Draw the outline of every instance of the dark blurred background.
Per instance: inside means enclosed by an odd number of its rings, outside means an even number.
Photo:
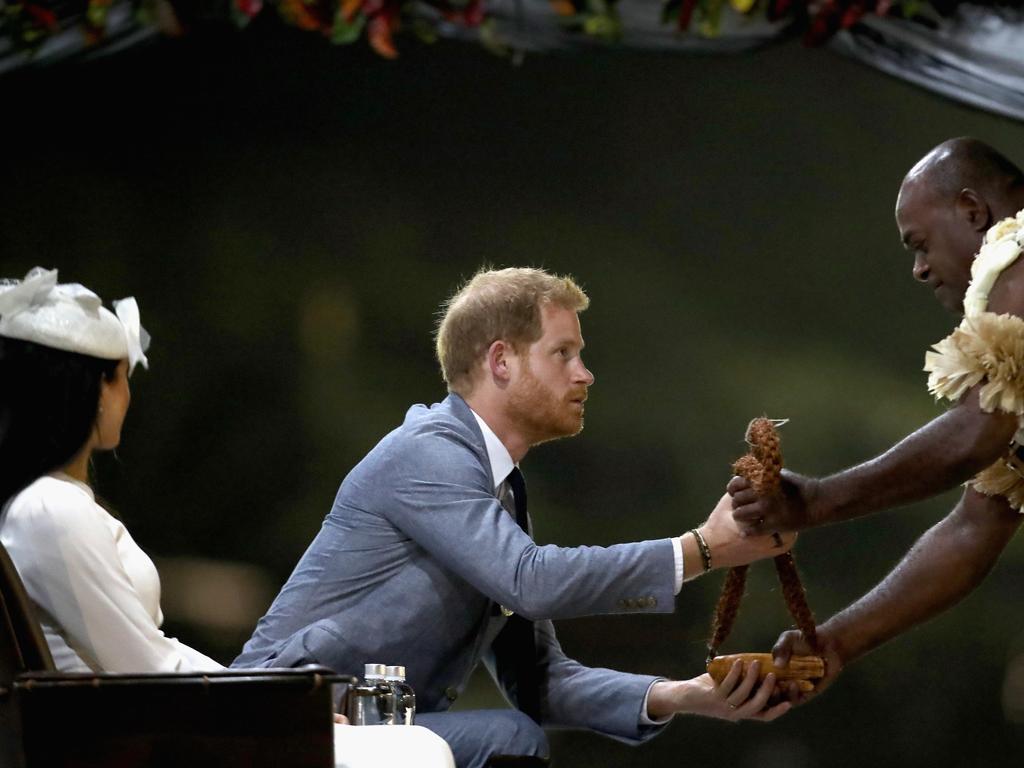
[[[359,46],[338,49],[305,34],[256,24],[244,33],[212,30],[90,62],[16,72],[1,79],[0,275],[19,278],[35,264],[59,268],[62,280],[83,282],[108,300],[135,294],[152,337],[151,370],[134,376],[132,409],[119,453],[96,462],[97,485],[163,572],[167,631],[229,663],[316,531],[346,471],[417,402],[433,402],[445,395],[431,349],[436,307],[480,265],[536,265],[577,276],[593,300],[583,319],[588,363],[596,376],[583,435],[533,450],[526,460],[537,536],[544,543],[599,544],[678,534],[703,520],[722,491],[750,417],[790,417],[782,435],[788,465],[823,474],[875,454],[940,411],[924,389],[923,353],[955,324],[913,280],[893,223],[894,198],[902,174],[931,146],[953,135],[978,135],[1024,163],[1024,126],[943,101],[823,50],[787,43],[760,52],[721,58],[603,50],[530,56],[518,67],[470,45],[404,43],[401,60],[386,63]],[[1024,741],[1024,622],[1019,610],[1024,554],[1015,542],[983,587],[956,610],[860,661],[824,698],[768,727],[679,718],[659,739],[634,750],[591,734],[559,733],[552,737],[556,766],[723,765],[745,766],[972,765],[1010,761]],[[678,677],[699,675],[719,575],[685,586],[674,615],[609,617],[558,622],[564,648],[585,663]],[[801,536],[797,554],[812,605],[822,620],[872,586],[957,498],[953,492],[929,503]],[[729,650],[767,650],[789,621],[770,566],[756,566]],[[500,706],[490,682],[479,676],[458,705]]]

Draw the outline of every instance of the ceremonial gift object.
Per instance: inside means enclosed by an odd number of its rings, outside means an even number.
[[[130,373],[138,363],[149,368],[145,352],[149,344],[149,336],[141,326],[138,306],[134,298],[127,298],[113,303],[116,314],[103,307],[101,299],[94,293],[80,284],[57,284],[58,271],[35,267],[20,281],[0,281],[0,336],[36,343],[43,346],[109,360],[128,359]]]
[[[744,653],[718,656],[708,663],[707,670],[716,683],[721,683],[727,675],[736,660],[743,662],[742,675],[746,672],[754,661],[760,661],[759,680],[764,680],[768,674],[774,674],[778,680],[794,680],[801,692],[810,692],[814,690],[814,685],[811,681],[824,677],[825,671],[823,659],[817,656],[792,656],[786,668],[774,668],[772,654],[762,653]]]
[[[810,692],[814,687],[810,680],[824,677],[824,661],[818,656],[794,657],[788,670],[777,670],[773,668],[770,654],[747,653],[717,658],[717,651],[732,629],[744,592],[748,565],[733,567],[728,573],[717,605],[708,646],[708,671],[716,681],[721,682],[736,659],[744,660],[744,671],[755,659],[762,662],[760,675],[762,679],[773,671],[778,679],[794,679],[801,691]],[[763,496],[779,493],[782,458],[780,442],[776,426],[785,423],[757,417],[748,426],[745,438],[751,451],[736,461],[733,466],[735,473],[745,478],[757,494]],[[787,606],[797,625],[812,648],[818,649],[818,639],[814,620],[791,551],[774,557],[775,564]]]

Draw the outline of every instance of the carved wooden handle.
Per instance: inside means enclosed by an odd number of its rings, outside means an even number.
[[[716,683],[722,682],[737,659],[743,661],[743,672],[745,673],[753,661],[760,661],[759,680],[764,680],[769,673],[774,673],[777,680],[794,680],[802,692],[814,691],[813,681],[823,678],[825,674],[824,660],[817,656],[794,656],[790,658],[789,665],[783,669],[774,667],[771,653],[742,653],[736,654],[717,656],[708,663],[707,670]]]

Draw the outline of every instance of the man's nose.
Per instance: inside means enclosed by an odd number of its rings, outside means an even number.
[[[921,282],[928,282],[928,278],[930,273],[930,269],[928,265],[922,257],[919,254],[915,259],[913,267],[913,275],[915,279]]]
[[[595,380],[593,373],[588,369],[584,363],[580,360],[577,371],[577,381],[586,385],[587,386],[591,386]]]

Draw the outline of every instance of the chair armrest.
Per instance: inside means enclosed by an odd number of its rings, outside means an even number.
[[[91,688],[148,683],[155,684],[187,684],[203,686],[249,684],[255,683],[287,685],[306,684],[317,686],[325,684],[355,684],[358,680],[355,676],[338,674],[328,667],[310,665],[298,668],[274,668],[228,669],[206,672],[129,673],[67,672],[31,672],[19,674],[15,681],[15,687],[37,688],[85,686]]]

